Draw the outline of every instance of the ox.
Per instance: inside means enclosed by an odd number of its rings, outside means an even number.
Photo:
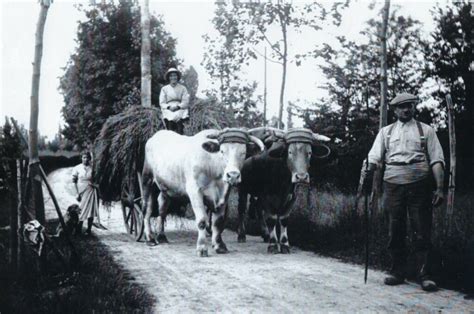
[[[248,135],[246,131],[235,129],[226,129],[222,131],[212,130],[206,130],[190,137],[180,135],[174,132],[165,130],[159,131],[147,141],[145,148],[145,160],[142,174],[143,190],[143,201],[145,217],[145,237],[148,245],[156,245],[156,241],[152,236],[150,227],[151,207],[151,192],[154,181],[160,190],[158,196],[158,208],[159,212],[158,225],[159,229],[158,242],[168,242],[164,233],[164,224],[170,199],[176,197],[187,197],[192,205],[198,229],[197,250],[198,256],[207,256],[207,249],[205,232],[207,219],[207,209],[214,213],[212,219],[212,245],[217,254],[229,252],[221,236],[224,227],[227,197],[231,186],[237,185],[241,180],[240,170],[248,153],[256,150],[260,151],[264,149],[263,143],[256,137]]]
[[[239,214],[238,235],[238,242],[246,242],[244,218],[247,205],[247,196],[256,197],[258,201],[256,205],[264,239],[269,241],[268,252],[273,253],[281,252],[285,254],[290,252],[287,232],[288,218],[290,213],[293,208],[307,205],[310,178],[308,172],[310,165],[311,158],[326,158],[330,153],[330,149],[319,142],[330,140],[325,136],[313,133],[309,129],[300,128],[290,129],[286,134],[279,130],[265,129],[258,128],[250,131],[253,135],[262,136],[267,146],[272,142],[270,149],[246,160],[241,171],[242,175],[242,181],[239,187],[239,201],[238,210]],[[279,223],[280,229],[279,237],[277,237],[277,223]]]

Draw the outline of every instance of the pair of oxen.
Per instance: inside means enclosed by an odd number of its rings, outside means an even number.
[[[268,253],[289,253],[289,244],[287,232],[288,217],[292,208],[299,202],[299,198],[307,198],[308,189],[303,193],[297,193],[297,186],[309,184],[309,170],[311,158],[323,158],[330,153],[329,148],[321,143],[330,139],[303,128],[290,129],[286,132],[272,128],[261,127],[249,130],[232,128],[223,130],[204,130],[193,136],[183,136],[171,131],[163,130],[158,132],[146,142],[145,159],[142,176],[145,219],[144,231],[147,245],[156,245],[156,241],[163,243],[168,242],[164,232],[164,224],[170,203],[173,198],[187,197],[193,209],[198,230],[197,249],[198,256],[207,256],[206,231],[207,226],[212,230],[212,246],[216,253],[227,253],[228,249],[221,236],[225,223],[229,193],[232,186],[237,186],[239,190],[239,215],[238,242],[245,242],[246,236],[244,220],[249,195],[254,198],[261,218],[263,236],[269,242]],[[152,190],[154,182],[158,187],[158,234],[156,238],[152,234],[150,223],[152,200]],[[278,235],[276,231],[278,222],[280,231]]]

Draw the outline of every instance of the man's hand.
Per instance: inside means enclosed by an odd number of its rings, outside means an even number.
[[[442,190],[443,189],[437,189],[433,194],[432,205],[434,206],[438,206],[442,204],[444,200],[444,194]]]

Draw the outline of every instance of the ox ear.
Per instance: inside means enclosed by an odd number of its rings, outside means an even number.
[[[325,158],[329,156],[331,152],[331,149],[327,146],[323,144],[319,143],[312,145],[312,157],[320,159]]]
[[[268,151],[269,156],[273,158],[281,158],[285,157],[287,153],[288,147],[286,143],[282,141],[276,141],[278,142],[274,142]]]
[[[213,141],[207,141],[202,144],[202,148],[206,151],[210,153],[215,153],[219,151],[220,150],[220,146],[217,142]]]

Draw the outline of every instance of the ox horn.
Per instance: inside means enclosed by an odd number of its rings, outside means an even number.
[[[324,135],[317,133],[313,133],[313,138],[318,141],[322,141],[327,142],[331,140],[330,138]]]
[[[264,151],[265,147],[262,141],[258,138],[252,135],[249,135],[249,137],[250,141],[254,142],[260,149],[260,151]]]
[[[313,145],[313,155],[314,157],[319,159],[323,159],[327,157],[331,154],[331,149],[327,146],[323,144],[319,143],[315,145]],[[315,149],[320,150],[318,149],[322,148],[326,150],[327,152],[324,154],[320,155],[316,154],[316,153]]]

